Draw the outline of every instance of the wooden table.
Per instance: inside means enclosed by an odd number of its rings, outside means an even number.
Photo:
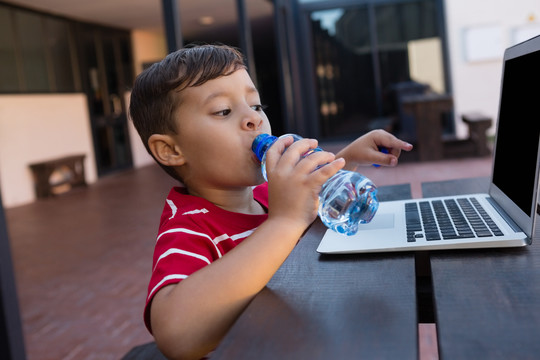
[[[413,253],[370,254],[366,255],[319,255],[316,249],[326,229],[318,219],[302,238],[288,258],[263,291],[257,295],[232,328],[213,355],[212,359],[392,359],[413,359],[418,357],[418,328],[415,286],[415,257]],[[411,197],[409,184],[379,188],[380,200],[392,200],[407,199]]]
[[[434,306],[437,325],[440,358],[448,359],[540,359],[540,238],[536,235],[531,246],[515,249],[464,250],[432,252],[429,255],[432,277]],[[422,184],[423,197],[482,192],[487,192],[489,178],[478,178]]]

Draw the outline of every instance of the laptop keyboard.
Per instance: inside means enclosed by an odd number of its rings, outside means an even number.
[[[406,203],[405,208],[407,235],[407,242],[414,242],[420,239],[424,239],[428,241],[496,236],[502,236],[503,233],[483,208],[476,198],[460,198],[458,199],[430,200]]]

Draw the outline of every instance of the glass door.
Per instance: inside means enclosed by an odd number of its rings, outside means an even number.
[[[354,1],[340,2],[344,6],[336,7],[332,1],[305,1],[300,1],[299,17],[304,21],[305,30],[299,29],[307,41],[312,58],[307,63],[311,65],[311,74],[304,75],[304,93],[312,96],[312,102],[316,107],[313,118],[307,120],[319,138],[328,140],[355,137],[375,128],[385,128],[408,138],[410,120],[402,110],[401,102],[404,96],[415,94],[448,93],[447,78],[443,41],[444,28],[441,2],[437,0]],[[447,130],[453,132],[453,122],[448,119]]]
[[[369,8],[365,5],[349,9],[339,8],[312,12],[310,16],[312,40],[314,57],[314,67],[320,131],[322,137],[329,138],[342,136],[352,133],[361,133],[366,132],[370,119],[377,117],[378,111],[377,83],[373,66],[373,50],[369,25]]]
[[[116,171],[132,167],[132,160],[127,123],[127,114],[124,96],[124,92],[131,83],[132,71],[129,36],[122,33],[90,27],[84,27],[81,31],[80,38],[82,39],[79,50],[83,54],[80,58],[84,59],[81,68],[83,85],[88,97],[92,131],[98,174],[103,175]]]

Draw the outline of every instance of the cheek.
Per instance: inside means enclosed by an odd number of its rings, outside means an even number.
[[[203,158],[214,157],[222,150],[220,144],[216,140],[214,136],[201,135],[197,136],[194,136],[186,143],[187,145],[185,149],[187,154],[192,158],[197,159]]]
[[[207,169],[205,171],[212,171],[212,169],[219,171],[234,171],[237,167],[242,165],[240,159],[240,153],[237,147],[235,147],[228,143],[222,141],[220,142],[218,138],[207,137],[209,138],[201,139],[192,149],[192,159],[198,162],[197,167],[201,166]]]
[[[271,125],[265,113],[264,117],[264,121],[263,124],[261,128],[262,132],[270,134],[272,133],[271,129]]]

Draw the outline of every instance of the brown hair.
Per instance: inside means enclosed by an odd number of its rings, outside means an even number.
[[[224,45],[189,45],[170,54],[161,61],[152,65],[141,73],[136,79],[131,93],[130,108],[130,116],[148,152],[153,156],[148,145],[148,139],[153,134],[177,134],[174,115],[179,105],[180,100],[178,94],[188,87],[199,86],[210,80],[229,75],[239,69],[246,68],[242,54],[235,48]],[[165,171],[175,179],[182,181],[173,168],[158,163]]]

